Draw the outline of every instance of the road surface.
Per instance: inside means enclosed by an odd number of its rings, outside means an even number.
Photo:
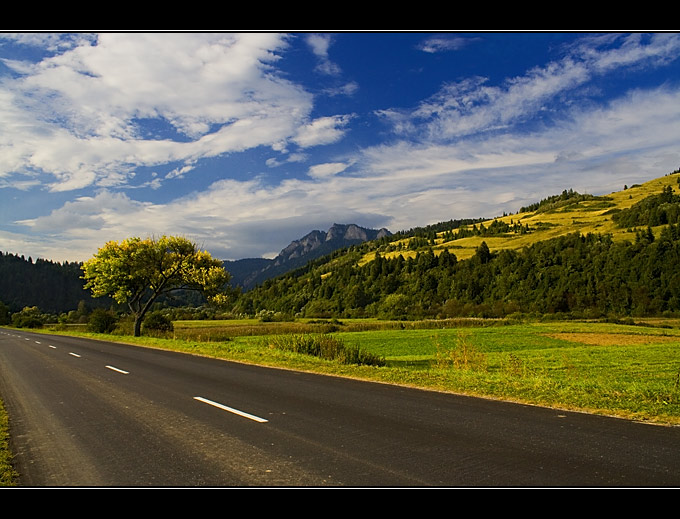
[[[680,428],[646,425],[625,420],[461,396],[241,364],[164,351],[76,338],[0,329],[0,395],[10,416],[11,443],[22,486],[149,487],[342,487],[675,487],[680,485]]]

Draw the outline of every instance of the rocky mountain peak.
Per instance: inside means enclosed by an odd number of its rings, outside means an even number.
[[[366,241],[378,239],[392,234],[385,228],[379,230],[367,229],[354,224],[334,224],[327,232],[316,230],[312,231],[303,237],[292,242],[280,252],[278,256],[272,260],[239,260],[228,264],[227,268],[232,274],[232,282],[246,289],[251,288],[264,280],[301,266],[309,261],[330,253],[337,249]]]

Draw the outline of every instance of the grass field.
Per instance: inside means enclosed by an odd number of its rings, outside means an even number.
[[[504,320],[460,320],[409,322],[364,320],[261,323],[255,320],[241,321],[175,321],[175,333],[165,337],[97,336],[103,338],[240,361],[452,392],[622,417],[664,424],[680,425],[680,329],[677,322],[660,320],[647,324],[628,325],[597,322],[556,321],[507,324]],[[273,349],[268,336],[284,334],[322,334],[331,334],[348,345],[382,357],[387,361],[384,367],[345,365],[305,355]]]

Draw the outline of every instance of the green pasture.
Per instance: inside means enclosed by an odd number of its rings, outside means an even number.
[[[336,334],[340,338],[385,357],[388,366],[413,385],[448,391],[459,392],[542,405],[671,423],[680,424],[680,330],[594,323],[576,323],[570,322],[431,330],[390,330]],[[394,380],[401,378],[395,373]]]

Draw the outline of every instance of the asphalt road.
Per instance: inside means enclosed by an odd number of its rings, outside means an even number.
[[[0,395],[10,416],[11,443],[22,486],[147,487],[315,487],[334,486],[371,487],[673,487],[680,486],[680,429],[635,423],[624,420],[427,391],[252,366],[176,353],[90,340],[0,329]]]

